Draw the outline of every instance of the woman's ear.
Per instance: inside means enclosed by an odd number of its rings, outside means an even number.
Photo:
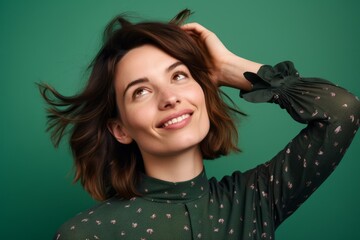
[[[126,130],[120,122],[121,121],[117,120],[112,119],[114,120],[109,120],[107,124],[108,129],[111,133],[117,140],[119,142],[123,144],[130,144],[133,140],[127,132]]]

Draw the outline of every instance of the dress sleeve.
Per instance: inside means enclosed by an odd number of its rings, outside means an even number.
[[[335,85],[328,81],[317,78],[302,78],[291,61],[280,63],[273,67],[266,65],[262,66],[257,74],[248,72],[243,75],[253,84],[253,89],[248,92],[241,91],[240,96],[249,102],[266,102],[278,104],[282,108],[286,109],[294,120],[307,125],[287,146],[268,162],[259,166],[255,169],[249,171],[249,175],[256,175],[256,184],[261,204],[268,205],[271,217],[277,226],[290,215],[310,196],[331,173],[339,163],[350,144],[359,126],[360,110],[360,104],[359,99],[344,89]]]

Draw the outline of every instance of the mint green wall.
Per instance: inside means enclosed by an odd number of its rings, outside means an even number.
[[[232,51],[244,57],[267,64],[274,64],[282,60],[292,59],[303,76],[318,76],[334,81],[360,96],[360,86],[358,72],[360,61],[360,2],[355,0],[302,0],[281,0],[151,1],[144,0],[130,1],[119,0],[107,1],[78,1],[2,0],[0,4],[0,67],[1,95],[0,154],[0,207],[0,239],[50,239],[58,226],[76,213],[93,205],[94,201],[77,185],[71,185],[72,171],[70,151],[64,143],[57,151],[51,145],[48,134],[44,132],[45,120],[44,105],[33,82],[48,82],[67,94],[74,94],[85,80],[85,68],[99,47],[100,33],[109,19],[120,12],[131,11],[146,19],[168,20],[186,6],[196,12],[192,19],[201,23],[215,32]],[[358,134],[340,166],[321,188],[291,217],[277,230],[277,239],[307,240],[324,239],[330,240],[347,239],[359,239],[358,223],[360,195],[360,134]],[[248,104],[239,99],[240,108],[251,115],[242,121],[240,128],[240,144],[243,154],[205,164],[209,175],[220,177],[237,169],[245,170],[265,161],[279,151],[301,127],[275,106]],[[237,92],[226,89],[230,95],[236,97]]]

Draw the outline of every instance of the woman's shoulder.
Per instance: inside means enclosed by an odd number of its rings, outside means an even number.
[[[90,208],[77,214],[77,215],[67,221],[61,225],[53,239],[78,239],[86,237],[94,231],[95,235],[101,228],[103,232],[104,231],[112,226],[125,222],[130,213],[126,209],[133,209],[137,204],[137,198],[133,198],[129,200],[113,197]]]

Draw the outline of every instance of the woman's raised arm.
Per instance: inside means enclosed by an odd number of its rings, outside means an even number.
[[[211,57],[214,70],[214,79],[218,85],[224,85],[239,88],[241,92],[241,97],[250,102],[260,103],[265,102],[278,104],[282,108],[286,110],[294,120],[307,125],[301,132],[290,141],[288,145],[269,161],[240,175],[245,186],[235,191],[245,191],[247,204],[253,205],[254,216],[262,215],[264,219],[273,219],[276,227],[299,207],[320,185],[332,172],[343,157],[358,129],[360,124],[360,103],[359,99],[346,90],[326,80],[312,77],[304,77],[299,74],[292,62],[282,62],[273,67],[252,62],[237,56],[228,51],[214,33],[195,23],[184,25],[183,29],[199,36],[203,41]],[[266,120],[271,127],[269,119]]]

